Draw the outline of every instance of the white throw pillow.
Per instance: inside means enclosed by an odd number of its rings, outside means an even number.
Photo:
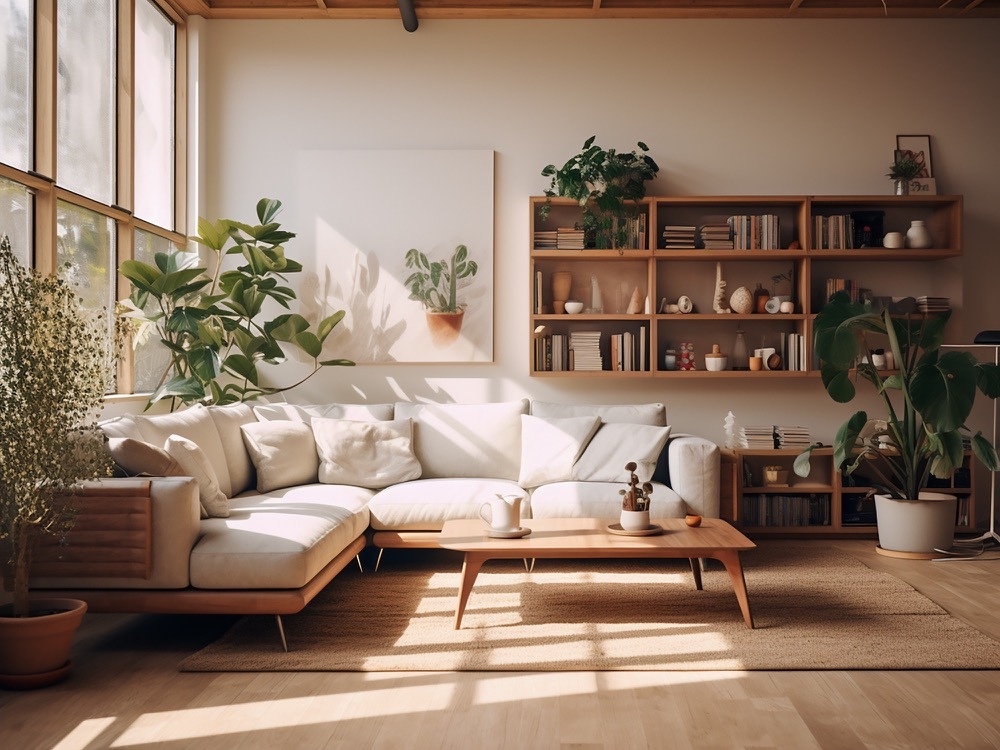
[[[317,483],[319,462],[311,425],[302,422],[284,421],[268,421],[246,424],[241,427],[244,441],[257,473],[257,492],[265,492],[275,489]]]
[[[319,481],[324,483],[350,485],[376,489],[419,478],[421,474],[421,466],[413,452],[412,437],[412,423],[410,419],[374,422],[319,418],[313,418],[312,425],[320,465],[318,475]]]
[[[601,420],[598,416],[544,419],[529,415],[522,415],[522,436],[519,484],[523,487],[536,487],[546,483],[571,480],[574,465],[601,425]]]
[[[573,479],[579,481],[604,481],[608,482],[627,481],[630,473],[623,467],[630,462],[635,462],[637,466],[636,474],[640,482],[650,481],[656,467],[657,459],[669,436],[670,428],[626,423],[604,423],[600,427],[573,468]]]
[[[623,423],[667,426],[665,405],[661,403],[598,405],[590,404],[571,404],[540,401],[531,402],[531,414],[545,419],[590,416],[597,416],[605,423]]]
[[[180,475],[194,477],[198,484],[202,518],[221,517],[229,517],[228,499],[220,489],[217,476],[205,453],[193,441],[178,435],[172,435],[167,438],[164,449],[176,462],[180,470]]]
[[[207,407],[201,404],[197,404],[177,412],[149,416],[136,415],[134,419],[145,441],[157,445],[163,445],[171,435],[177,435],[191,440],[204,452],[218,477],[220,489],[229,496],[232,491],[226,456],[218,430]]]

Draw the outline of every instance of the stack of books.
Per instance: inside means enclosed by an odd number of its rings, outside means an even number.
[[[534,233],[534,245],[535,249],[553,249],[557,248],[558,231],[554,230],[536,230]]]
[[[778,448],[784,448],[802,450],[810,445],[810,434],[808,428],[797,426],[788,426],[778,425],[773,429],[777,438],[777,444]]]
[[[702,225],[700,232],[702,246],[706,249],[734,249],[730,226],[727,222],[717,224],[708,224]]]
[[[750,426],[740,427],[739,434],[740,447],[747,449],[775,449],[774,429],[773,426]]]
[[[735,249],[778,249],[780,236],[779,217],[773,214],[763,215],[737,215],[730,217],[729,223],[732,228]]]
[[[941,313],[950,310],[950,298],[946,297],[937,297],[921,296],[917,298],[917,304],[919,312],[924,313]]]
[[[573,371],[598,371],[603,370],[603,361],[600,350],[600,341],[601,333],[597,331],[572,331],[570,335],[569,347],[573,352]]]
[[[557,229],[557,249],[584,249],[585,245],[585,235],[583,230],[572,227],[561,227]]]
[[[665,241],[664,249],[693,249],[695,246],[695,237],[696,227],[692,225],[666,225],[663,232],[663,236]]]

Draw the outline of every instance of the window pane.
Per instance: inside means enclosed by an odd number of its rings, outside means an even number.
[[[15,255],[25,266],[31,266],[32,246],[33,195],[27,188],[19,183],[0,177],[0,235],[7,234]]]
[[[33,0],[0,0],[0,94],[0,161],[26,171],[34,166],[31,160],[33,127],[33,29],[34,5]]]
[[[173,23],[149,0],[141,0],[136,4],[135,25],[135,208],[135,215],[164,228],[173,229],[174,189],[174,133],[175,31]]]
[[[115,0],[73,0],[58,3],[57,28],[58,49],[57,124],[57,184],[80,194],[109,205],[114,202],[115,157],[114,153],[116,68],[115,63]]]
[[[113,309],[115,299],[113,290],[116,273],[116,241],[114,224],[111,219],[95,212],[59,200],[57,207],[57,264],[63,277],[72,284],[86,306],[91,309]]]
[[[138,340],[134,352],[133,370],[134,376],[134,387],[137,392],[151,392],[157,388],[170,360],[169,351],[162,343],[155,330],[150,330],[145,341]],[[141,230],[136,230],[135,236],[134,259],[155,266],[155,254],[159,252],[167,253],[176,249],[175,245],[166,239]],[[125,287],[120,294],[122,298],[126,297],[129,289]],[[155,302],[147,305],[147,310],[155,308]]]

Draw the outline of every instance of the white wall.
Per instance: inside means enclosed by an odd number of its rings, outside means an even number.
[[[643,139],[662,169],[649,194],[889,194],[888,168],[897,133],[931,134],[938,191],[966,195],[965,258],[942,264],[944,288],[959,309],[951,337],[968,341],[978,330],[1000,327],[995,287],[1000,270],[994,239],[1000,235],[995,185],[1000,158],[1000,99],[998,95],[1000,21],[877,21],[422,21],[417,33],[407,34],[396,21],[215,21],[204,23],[198,36],[201,78],[197,92],[200,131],[193,134],[200,160],[198,213],[250,219],[255,200],[266,195],[294,203],[296,155],[310,149],[492,149],[496,151],[495,356],[494,364],[373,366],[325,371],[301,388],[293,400],[432,399],[471,401],[521,397],[599,402],[664,401],[675,428],[723,440],[723,419],[730,408],[742,424],[792,422],[808,425],[816,438],[828,441],[850,408],[835,408],[817,381],[676,381],[532,379],[528,375],[528,199],[548,186],[541,167],[570,158],[593,133],[603,145],[629,149]],[[372,221],[392,221],[392,207],[371,196]]]

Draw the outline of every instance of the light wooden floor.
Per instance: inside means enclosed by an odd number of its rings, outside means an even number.
[[[1000,748],[1000,672],[816,672],[684,673],[654,672],[520,673],[303,673],[223,674],[177,672],[177,662],[226,628],[226,618],[88,615],[74,653],[74,672],[65,683],[43,690],[21,693],[0,691],[0,748],[11,750],[106,748],[438,748],[794,748]],[[818,542],[845,548],[873,566],[896,574],[958,616],[1000,640],[1000,560],[954,563],[899,561],[874,555],[872,541]],[[943,649],[961,649],[961,643],[941,643]]]

